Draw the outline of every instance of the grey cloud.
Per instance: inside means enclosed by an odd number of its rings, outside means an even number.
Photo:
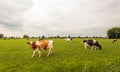
[[[35,0],[35,4],[32,8],[32,2],[34,3],[34,1],[28,0],[7,0],[9,1],[0,0],[0,25],[4,25],[6,27],[10,29],[20,28],[20,30],[23,26],[24,24],[24,32],[29,33],[32,35],[39,35],[39,33],[44,35],[71,35],[90,36],[96,36],[94,35],[101,36],[106,36],[106,33],[107,29],[117,26],[120,26],[120,4],[120,0]],[[26,12],[25,13],[25,14],[22,13]],[[37,6],[36,4],[37,1]],[[22,31],[21,33],[23,33]],[[24,15],[26,16],[23,16]]]
[[[8,1],[4,0],[0,0],[0,25],[4,25],[5,27],[10,28],[22,27],[24,22],[24,20],[22,20],[22,14],[29,9],[32,5],[31,1],[29,0],[6,0]]]
[[[14,29],[23,27],[22,26],[22,22],[17,21],[15,22],[10,22],[4,21],[0,21],[0,24],[9,29]]]
[[[110,0],[106,1],[102,1],[102,0],[98,2],[98,6],[99,4],[97,11],[96,9],[96,13],[100,13],[106,15],[104,16],[109,16],[118,15],[119,14],[120,16],[120,0],[112,0],[108,1]]]

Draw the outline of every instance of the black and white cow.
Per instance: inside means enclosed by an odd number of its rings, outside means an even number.
[[[95,49],[97,46],[101,51],[102,47],[96,40],[83,40],[85,48],[86,50],[87,48],[87,46],[91,46],[91,49]]]

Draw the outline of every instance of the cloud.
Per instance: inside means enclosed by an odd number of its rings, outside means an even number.
[[[78,0],[8,0],[7,2],[3,0],[1,0],[0,3],[0,11],[1,9],[0,16],[0,27],[1,25],[4,29],[10,31],[7,34],[6,31],[2,31],[2,33],[6,33],[7,35],[17,35],[28,34],[32,36],[36,36],[45,35],[49,36],[54,35],[69,35],[78,36],[76,35],[85,36],[106,36],[106,31],[110,28],[118,26],[120,26],[120,0]]]
[[[21,16],[21,15],[31,7],[32,3],[28,0],[10,0],[6,1],[4,0],[0,0],[0,25],[3,25],[4,27],[11,28],[11,29],[14,28],[18,28],[23,26],[24,21]]]

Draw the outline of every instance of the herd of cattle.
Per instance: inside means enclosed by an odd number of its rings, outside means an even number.
[[[33,41],[27,42],[27,45],[28,43],[33,50],[34,50],[32,56],[33,58],[36,52],[40,53],[39,54],[39,58],[41,55],[41,50],[48,50],[47,58],[51,53],[52,55],[52,51],[54,46],[54,41],[52,40],[47,40],[41,39],[43,40]],[[93,39],[89,40],[85,39],[87,40],[83,40],[84,46],[86,50],[88,46],[91,46],[91,50],[96,49],[98,46],[99,50],[102,50],[102,47],[99,43],[99,42]],[[68,42],[72,42],[72,38],[66,38],[64,39]],[[112,42],[113,43],[117,42],[117,39],[113,39]]]

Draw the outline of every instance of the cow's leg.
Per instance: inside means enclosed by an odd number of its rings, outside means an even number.
[[[87,49],[87,43],[86,42],[84,43],[85,49]]]
[[[91,50],[95,49],[95,46],[93,46],[92,45]]]
[[[94,46],[92,46],[91,49],[92,51],[94,48]]]
[[[51,54],[52,50],[52,48],[49,48],[48,51],[47,57]]]
[[[95,51],[97,47],[98,46],[94,46]]]
[[[38,51],[39,55],[40,58],[41,54],[40,48],[37,48],[36,51]]]
[[[33,52],[32,57],[34,57],[34,56],[37,50],[38,52],[39,50],[39,48],[36,48]],[[39,54],[40,54],[40,53],[39,52]]]
[[[54,49],[52,44],[51,46],[50,50],[51,48],[50,54],[52,54],[52,50]]]
[[[41,57],[41,51],[39,50],[38,49],[39,57]]]
[[[34,50],[32,56],[33,57],[34,57],[36,50]]]
[[[47,58],[50,54],[50,48],[47,55]]]
[[[97,50],[97,46],[95,46],[95,50]]]

